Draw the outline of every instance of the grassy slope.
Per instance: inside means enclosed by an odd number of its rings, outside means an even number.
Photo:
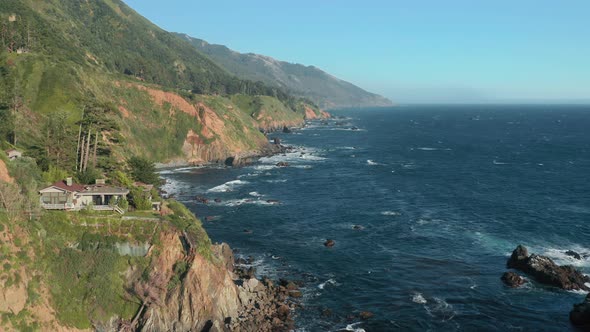
[[[70,160],[74,158],[77,129],[75,123],[82,118],[84,106],[98,104],[110,107],[109,117],[122,125],[119,133],[102,133],[119,138],[113,149],[115,161],[131,154],[142,154],[156,161],[166,161],[184,159],[183,144],[190,129],[210,144],[216,140],[227,140],[227,147],[215,147],[220,151],[210,155],[219,157],[237,150],[254,149],[264,140],[257,128],[267,124],[258,123],[239,109],[231,97],[196,95],[188,91],[222,91],[237,81],[181,38],[160,29],[117,0],[84,2],[60,1],[7,0],[0,3],[0,21],[6,22],[8,15],[15,12],[22,25],[29,25],[37,41],[29,54],[20,55],[0,53],[0,63],[8,69],[2,85],[10,92],[0,97],[6,104],[10,104],[12,95],[21,95],[25,106],[17,115],[16,125],[21,147],[43,146],[44,135],[42,129],[48,117],[64,114],[70,127],[69,147]],[[227,130],[209,139],[201,135],[202,125],[196,117],[174,110],[174,105],[158,103],[147,92],[128,86],[129,81],[134,85],[144,85],[152,89],[179,93],[191,104],[202,102],[227,123]],[[293,122],[295,117],[302,121],[304,112],[276,112],[273,121]],[[283,103],[272,97],[260,97],[277,109],[289,109]],[[120,107],[131,113],[131,117],[124,116]],[[118,81],[127,83],[118,86]]]

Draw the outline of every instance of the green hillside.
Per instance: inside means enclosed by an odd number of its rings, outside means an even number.
[[[293,124],[302,122],[306,112],[300,105],[305,102],[277,87],[235,77],[198,51],[185,39],[161,29],[145,19],[119,0],[80,1],[72,0],[3,0],[0,4],[0,140],[7,149],[9,143],[20,148],[36,159],[44,171],[51,165],[67,170],[76,169],[79,142],[90,139],[97,156],[92,164],[105,172],[137,153],[158,162],[205,162],[221,160],[234,154],[261,148],[267,141],[260,132],[267,124],[256,120],[234,103],[234,95],[256,97],[280,106],[283,111],[276,114],[273,124],[283,121]]]
[[[307,98],[323,108],[382,106],[392,105],[391,101],[381,96],[366,91],[350,83],[339,79],[313,66],[307,66],[280,61],[267,56],[249,53],[245,54],[236,52],[222,45],[210,44],[203,40],[191,37],[185,34],[177,34],[189,41],[199,51],[207,55],[227,71],[243,79],[255,81],[261,81],[269,85],[278,87],[286,90],[293,94]]]

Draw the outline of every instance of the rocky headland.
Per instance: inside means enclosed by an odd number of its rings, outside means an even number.
[[[257,279],[253,268],[245,268],[235,261],[232,250],[227,244],[212,245],[211,257],[205,257],[197,252],[188,234],[176,231],[169,231],[160,235],[161,252],[151,251],[152,259],[149,276],[134,275],[130,280],[129,287],[143,302],[141,307],[135,318],[131,321],[113,320],[106,326],[97,327],[105,331],[248,331],[287,331],[293,328],[292,312],[297,306],[296,298],[301,295],[295,283],[282,280],[276,283],[267,278]]]

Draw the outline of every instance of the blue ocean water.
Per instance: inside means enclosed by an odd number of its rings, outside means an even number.
[[[303,307],[296,315],[297,327],[302,331],[336,331],[341,329],[370,331],[415,330],[508,331],[573,330],[567,317],[572,305],[582,301],[584,294],[553,289],[533,283],[518,289],[508,289],[500,281],[509,254],[519,243],[529,247],[529,251],[550,256],[561,264],[573,264],[590,274],[590,260],[576,260],[563,253],[569,249],[590,254],[590,106],[409,106],[384,109],[334,111],[335,118],[325,122],[318,121],[292,134],[270,134],[297,148],[295,152],[263,159],[253,165],[238,169],[216,168],[188,168],[162,171],[168,182],[166,188],[200,216],[213,242],[227,242],[245,256],[253,255],[259,274],[305,281]],[[196,195],[222,199],[220,203],[200,204],[193,201]],[[375,317],[361,322],[357,315],[362,311],[371,311]],[[325,239],[334,239],[337,243],[332,249],[323,246]],[[274,165],[285,160],[291,167],[279,168]]]

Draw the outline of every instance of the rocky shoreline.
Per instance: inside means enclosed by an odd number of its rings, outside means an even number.
[[[171,168],[202,166],[202,167],[223,165],[229,167],[242,167],[256,162],[258,159],[288,152],[293,148],[281,144],[280,137],[269,138],[271,142],[257,150],[246,151],[228,156],[223,159],[213,160],[203,163],[193,163],[183,159],[175,160],[163,163],[154,163],[156,169],[161,170]],[[273,132],[280,132],[289,134],[299,129],[305,128],[310,120],[306,120],[302,126],[292,127],[283,126],[272,131],[265,131],[264,134],[266,137]],[[330,113],[325,113],[328,118]]]

